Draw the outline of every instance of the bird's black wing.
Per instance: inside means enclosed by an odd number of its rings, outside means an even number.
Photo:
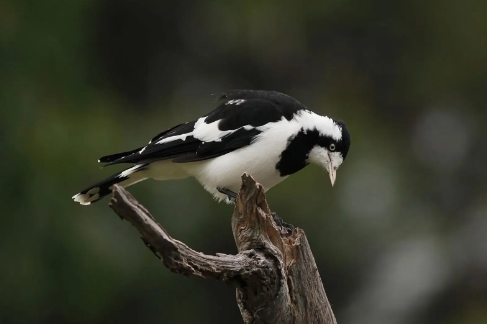
[[[233,90],[225,93],[219,97],[220,105],[218,108],[208,114],[205,122],[210,123],[220,119],[219,129],[223,130],[236,129],[248,125],[256,126],[261,126],[269,122],[278,121],[283,117],[290,121],[296,112],[307,108],[293,98],[284,94],[273,91],[251,90]]]
[[[195,152],[187,153],[173,159],[172,161],[176,163],[180,163],[200,161],[205,160],[226,154],[235,150],[251,144],[253,139],[262,132],[256,129],[246,130],[240,127],[240,129],[224,137],[221,142],[206,142],[200,145]]]
[[[123,159],[123,158],[138,152],[144,148],[142,146],[138,148],[130,151],[113,154],[101,157],[98,161],[100,163],[111,163],[117,160]],[[184,127],[180,127],[186,125],[184,124],[180,124],[178,125],[173,127],[160,133],[154,137],[149,142],[149,144],[156,140],[173,131],[177,128],[183,130],[184,130]]]
[[[255,137],[262,132],[258,127],[271,123],[278,122],[284,118],[290,120],[296,112],[306,108],[291,97],[276,92],[264,91],[234,90],[220,96],[217,108],[205,116],[195,121],[179,125],[154,137],[148,145],[135,151],[130,151],[128,155],[119,154],[120,158],[108,161],[108,165],[123,163],[138,163],[144,161],[152,161],[170,159],[177,163],[191,162],[205,160],[226,154],[235,150],[251,144]],[[110,155],[114,157],[118,155]]]

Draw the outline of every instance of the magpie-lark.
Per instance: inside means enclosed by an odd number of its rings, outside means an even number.
[[[89,187],[72,197],[77,202],[88,205],[111,193],[114,183],[126,187],[149,178],[160,180],[178,179],[193,176],[218,200],[234,201],[241,184],[241,175],[246,172],[253,176],[267,190],[284,180],[290,175],[300,170],[310,163],[320,165],[328,172],[332,185],[335,183],[336,171],[348,154],[350,143],[350,136],[346,127],[342,121],[319,115],[309,110],[295,99],[284,94],[272,91],[232,90],[220,96],[215,110],[197,120],[178,125],[167,130],[154,137],[146,146],[130,151],[101,157],[98,162],[108,165],[123,163],[134,164],[131,167]]]

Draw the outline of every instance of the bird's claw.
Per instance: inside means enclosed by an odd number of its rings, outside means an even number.
[[[221,193],[227,195],[227,202],[235,203],[237,198],[238,194],[228,189],[224,188],[219,188],[218,186],[217,190]]]

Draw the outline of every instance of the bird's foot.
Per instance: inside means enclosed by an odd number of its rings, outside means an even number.
[[[295,229],[295,227],[291,224],[289,224],[283,221],[275,212],[271,212],[271,214],[277,226],[278,225],[279,226],[281,230],[281,234],[291,234]]]
[[[219,188],[218,186],[217,190],[221,193],[227,195],[227,201],[233,203],[235,203],[237,198],[238,194],[228,189],[224,188]]]

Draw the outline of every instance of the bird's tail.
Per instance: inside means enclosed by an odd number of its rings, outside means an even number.
[[[89,187],[88,187],[72,197],[75,202],[78,202],[83,205],[88,205],[99,200],[112,192],[113,185],[116,184],[126,187],[146,179],[144,172],[146,165],[135,165],[135,166],[113,175]]]

